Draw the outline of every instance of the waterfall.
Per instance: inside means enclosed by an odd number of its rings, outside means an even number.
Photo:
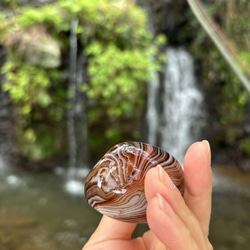
[[[13,132],[12,115],[10,102],[9,97],[7,92],[3,92],[1,88],[2,83],[0,83],[0,169],[2,169],[6,167],[9,163],[9,161],[8,157],[13,146],[12,143],[13,136]]]
[[[65,189],[70,193],[75,194],[84,194],[84,188],[82,179],[86,177],[88,171],[86,167],[87,165],[87,119],[86,108],[87,98],[84,92],[81,91],[81,86],[84,81],[86,81],[87,74],[86,70],[87,66],[87,58],[83,52],[83,48],[77,43],[77,35],[78,19],[71,20],[70,44],[69,63],[69,81],[68,86],[70,94],[68,112],[67,120],[68,130],[68,153],[69,157],[68,168],[68,179],[65,185]]]
[[[147,111],[146,116],[147,124],[146,122],[147,128],[147,139],[150,144],[155,145],[157,144],[157,137],[159,122],[159,114],[158,110],[157,99],[159,88],[159,81],[157,73],[154,71],[150,71],[151,76],[151,80],[147,82],[149,83],[147,85],[148,90],[147,103]]]
[[[11,158],[10,154],[15,152],[14,139],[14,129],[13,116],[11,103],[9,95],[9,93],[2,90],[2,87],[4,83],[5,79],[4,75],[0,73],[0,170],[6,168],[12,164],[13,164],[12,158]],[[4,53],[2,48],[0,48],[0,68],[2,67],[5,61],[5,53]]]
[[[69,167],[76,167],[76,145],[75,124],[75,118],[74,120],[75,115],[76,91],[77,93],[76,82],[76,77],[77,55],[77,31],[78,21],[79,20],[75,19],[71,21],[70,46],[70,50],[69,59],[70,59],[69,66],[69,89],[70,97],[68,111],[68,136],[69,158]]]
[[[202,108],[203,98],[202,94],[197,87],[197,80],[194,73],[194,61],[191,55],[183,48],[168,48],[166,51],[167,60],[162,80],[155,76],[148,86],[148,106],[146,115],[148,130],[148,142],[159,146],[168,151],[182,162],[187,149],[190,144],[199,139],[204,119],[204,113]]]
[[[87,162],[87,126],[86,103],[86,95],[81,90],[81,86],[84,81],[86,77],[86,71],[87,57],[83,54],[83,49],[78,46],[77,41],[77,34],[78,20],[74,19],[71,23],[70,45],[69,78],[69,89],[70,95],[68,113],[68,135],[69,157],[69,168],[82,167],[86,166]]]

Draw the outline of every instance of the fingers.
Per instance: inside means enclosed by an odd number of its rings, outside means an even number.
[[[178,217],[175,212],[165,199],[159,194],[153,198],[149,201],[147,211],[148,209],[148,221],[150,228],[162,243],[165,245],[165,249],[184,250],[194,250],[199,249],[196,243],[193,238],[190,234],[190,232],[184,224]],[[151,249],[157,249],[156,247]]]
[[[185,203],[180,193],[162,167],[158,166],[150,170],[146,176],[145,183],[145,193],[148,201],[147,214],[148,223],[150,228],[163,243],[170,249],[205,249],[206,241],[198,221]]]
[[[143,235],[144,248],[142,249],[148,249],[153,250],[151,249],[160,250],[166,250],[166,246],[159,240],[153,232],[154,231],[150,230],[146,232]]]
[[[136,226],[136,224],[135,223],[131,223],[123,222],[110,218],[104,215],[97,228],[95,232],[94,232],[89,240],[85,246],[84,249],[88,249],[89,246],[91,250],[92,249],[95,249],[90,247],[91,246],[96,245],[99,243],[103,244],[103,242],[108,242],[114,240],[129,240],[131,239],[131,235],[134,230]]]
[[[210,165],[211,163],[211,156],[210,149],[209,145],[207,141],[198,142],[191,145],[186,154],[184,161],[185,190],[184,195],[184,199],[187,205],[197,218],[201,225],[203,231],[206,236],[208,236],[210,216],[211,212],[211,204],[212,182],[212,173]]]
[[[122,222],[111,218],[107,216],[103,216],[101,221],[95,233],[99,234],[100,236],[105,238],[108,239],[130,239],[133,232],[136,226],[136,223],[132,223]],[[105,235],[104,233],[105,231]]]
[[[194,143],[188,150],[184,160],[184,169],[185,185],[184,198],[180,193],[171,180],[167,173],[159,166],[148,171],[145,180],[145,194],[148,202],[147,211],[147,218],[149,226],[152,231],[147,233],[141,238],[131,240],[131,235],[135,228],[136,224],[123,222],[118,221],[105,216],[104,215],[98,227],[83,249],[117,249],[121,250],[126,249],[145,249],[146,246],[149,249],[157,249],[186,250],[190,249],[194,250],[199,249],[213,249],[207,238],[208,232],[211,209],[212,175],[210,164],[210,148],[207,142],[202,142]]]
[[[98,237],[98,238],[103,240],[105,237],[105,240],[116,239],[130,239],[131,237],[131,235],[134,230],[136,226],[136,224],[135,223],[131,223],[123,222],[116,220],[104,215],[97,228],[94,234],[95,234],[95,238]]]

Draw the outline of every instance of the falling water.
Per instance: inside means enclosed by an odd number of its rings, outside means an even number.
[[[82,83],[86,80],[87,75],[86,74],[87,57],[84,55],[83,50],[77,43],[77,34],[78,20],[74,19],[71,23],[70,43],[69,82],[69,90],[70,94],[68,114],[68,135],[69,157],[69,161],[68,180],[65,187],[68,192],[73,193],[79,193],[83,194],[83,183],[82,179],[86,176],[87,154],[87,126],[86,103],[86,98],[85,93],[81,92],[81,87]]]
[[[148,86],[147,109],[146,117],[147,123],[147,135],[148,141],[150,144],[157,145],[157,136],[159,125],[159,116],[158,107],[157,103],[158,99],[157,97],[159,92],[159,84],[160,84],[158,76],[156,72],[155,71],[151,71],[151,79],[152,80],[148,81]]]
[[[192,57],[186,50],[181,48],[177,49],[173,48],[168,48],[166,52],[167,61],[162,82],[155,76],[153,81],[149,82],[148,97],[148,108],[147,112],[148,134],[148,142],[152,144],[156,144],[172,153],[177,158],[181,161],[183,160],[185,152],[190,144],[199,138],[204,118],[203,120],[204,113],[202,109],[203,97],[196,85],[196,78],[194,72],[194,62]]]
[[[14,136],[13,121],[12,112],[12,108],[10,100],[9,93],[2,90],[2,86],[5,80],[4,75],[0,75],[0,170],[7,167],[10,163],[10,154],[14,152],[14,147],[13,140]],[[0,68],[1,68],[5,60],[4,54],[2,50],[0,48]]]
[[[11,112],[10,103],[7,92],[2,92],[1,89],[1,83],[0,85],[0,169],[4,168],[8,164],[8,160],[7,156],[10,154],[11,140],[13,135],[12,134]]]
[[[69,155],[69,167],[76,167],[76,142],[75,127],[75,123],[74,119],[75,113],[76,91],[77,93],[76,84],[76,76],[77,54],[77,31],[78,21],[79,20],[75,19],[71,21],[70,46],[70,54],[69,59],[70,57],[69,67],[70,65],[69,72],[69,85],[70,99],[68,111],[68,133]]]

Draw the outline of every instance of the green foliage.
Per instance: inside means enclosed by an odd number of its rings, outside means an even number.
[[[245,66],[249,68],[250,66],[250,52],[248,51],[244,51],[246,52],[241,52],[240,57]]]
[[[148,74],[150,66],[149,55],[149,51],[144,51],[136,49],[132,50],[120,50],[113,44],[111,44],[105,48],[98,42],[94,42],[86,48],[86,54],[90,56],[88,71],[91,77],[91,81],[90,85],[83,85],[83,89],[87,91],[88,97],[92,99],[97,99],[101,101],[104,106],[109,106],[109,115],[119,115],[133,112],[134,103],[136,103],[141,90],[145,88],[144,82],[149,78]]]
[[[11,54],[10,52],[9,59],[2,68],[2,73],[5,74],[6,78],[5,82],[2,87],[4,91],[8,91],[12,100],[17,121],[17,133],[18,137],[17,139],[22,153],[34,160],[39,160],[50,157],[59,150],[58,143],[57,142],[61,140],[54,137],[59,132],[47,130],[47,135],[43,126],[35,125],[41,123],[44,119],[55,122],[61,119],[63,114],[63,110],[61,106],[56,106],[58,95],[54,96],[49,92],[52,83],[57,82],[60,75],[57,70],[50,70],[28,65],[22,62],[17,54]]]
[[[59,9],[54,5],[51,6],[44,6],[41,11],[41,9],[37,9],[31,8],[25,9],[22,11],[22,15],[19,16],[17,20],[17,24],[22,28],[34,26],[39,24],[43,24],[44,25],[48,28],[58,28],[55,31],[59,32],[63,30],[68,30],[69,28],[70,23],[69,22],[66,26],[62,24],[65,22],[62,15],[60,15]]]
[[[27,8],[19,10],[20,14],[3,32],[5,41],[15,31],[11,28],[26,30],[30,27],[44,27],[47,32],[60,43],[61,51],[67,54],[70,46],[69,37],[72,19],[78,20],[77,35],[79,47],[85,48],[83,52],[88,56],[88,66],[87,70],[90,80],[82,84],[82,89],[95,105],[88,112],[88,123],[89,129],[100,125],[100,119],[105,120],[101,133],[91,133],[90,141],[95,147],[100,141],[100,136],[105,140],[114,140],[122,138],[122,134],[126,131],[138,137],[138,129],[130,130],[133,125],[140,121],[144,103],[144,97],[146,89],[145,83],[149,76],[148,72],[153,66],[150,60],[151,55],[157,57],[158,69],[162,61],[161,56],[157,54],[157,50],[151,46],[152,38],[146,27],[146,16],[141,9],[130,3],[121,3],[108,0],[71,0],[61,0],[56,3],[38,8]],[[36,160],[52,156],[58,150],[58,146],[54,136],[58,134],[52,129],[46,133],[44,128],[52,121],[56,123],[62,121],[68,97],[67,90],[67,79],[62,80],[59,69],[48,70],[38,66],[28,65],[18,54],[17,48],[10,46],[7,61],[2,70],[6,78],[6,82],[3,88],[10,93],[19,120],[17,132],[23,153]],[[157,47],[165,42],[161,36],[155,43]],[[56,150],[51,149],[48,145],[52,145]],[[117,125],[112,127],[113,122]],[[118,120],[125,118],[122,122]]]
[[[17,68],[17,62],[10,61],[5,64],[3,68],[2,73],[6,73],[6,81],[3,87],[3,91],[9,91],[11,97],[13,101],[16,105],[20,107],[21,114],[25,115],[26,114],[30,113],[32,104],[37,103],[41,104],[41,106],[48,106],[51,102],[50,96],[46,93],[46,89],[49,83],[49,81],[45,71],[36,67],[29,66],[24,64]]]
[[[60,133],[60,130],[54,128],[49,130],[49,129],[43,126],[34,126],[33,129],[29,128],[23,131],[18,131],[21,133],[18,137],[18,141],[19,145],[23,145],[22,146],[21,150],[24,155],[29,157],[32,160],[37,161],[47,159],[51,157],[57,153],[61,150],[62,136]]]
[[[239,127],[244,117],[245,111],[246,106],[249,95],[247,91],[242,89],[242,87],[239,82],[238,78],[231,72],[227,74],[227,81],[222,90],[223,90],[223,95],[222,97],[227,101],[225,101],[218,106],[218,110],[220,113],[220,120],[223,125],[225,125],[225,129],[227,138],[234,138],[239,132]]]
[[[41,68],[34,66],[28,65],[19,60],[18,55],[12,55],[9,59],[5,64],[2,69],[2,73],[6,74],[6,80],[3,86],[3,91],[8,91],[13,102],[18,108],[20,115],[29,115],[32,110],[32,106],[37,105],[43,108],[47,108],[52,102],[52,98],[48,92],[51,82],[57,81],[59,77],[59,72],[56,70],[50,70]]]
[[[107,0],[97,0],[93,1],[81,0],[74,0],[70,1],[66,0],[62,0],[57,3],[49,5],[38,9],[32,8],[24,9],[17,20],[17,24],[22,28],[33,26],[41,23],[58,35],[62,31],[70,31],[70,24],[72,19],[79,19],[79,25],[78,31],[84,44],[92,40],[101,40],[103,43],[113,41],[117,46],[124,47],[142,46],[147,47],[150,36],[147,30],[145,29],[146,19],[145,15],[141,9],[131,4],[121,4]]]
[[[19,5],[17,1],[15,0],[4,0],[4,6],[9,7],[13,9],[16,9]]]
[[[224,1],[218,1],[216,15],[221,17],[223,19],[222,28],[224,32],[225,32],[227,36],[237,49],[238,51],[242,52],[246,51],[249,52],[250,46],[249,32],[250,30],[250,22],[248,21],[250,8],[249,1],[242,0]]]
[[[240,146],[240,149],[247,152],[248,148],[248,140],[244,140],[239,139],[243,122],[247,114],[247,104],[249,101],[249,94],[243,87],[240,81],[232,71],[229,66],[209,39],[205,36],[203,31],[199,31],[199,34],[192,45],[192,49],[196,56],[200,58],[202,65],[204,86],[208,93],[208,97],[214,107],[212,109],[218,117],[218,137],[225,141],[222,144],[234,141]],[[228,39],[228,43],[233,44],[236,52],[248,69],[250,65],[249,38],[250,25],[246,20],[249,15],[250,5],[245,0],[233,1],[228,1],[222,0],[220,1],[210,1],[211,3],[210,7],[208,7],[215,20],[219,20],[219,24],[222,31]]]
[[[245,90],[237,77],[231,70],[229,66],[225,61],[216,48],[210,44],[209,50],[200,50],[196,47],[194,50],[196,54],[203,58],[206,58],[203,63],[203,76],[205,88],[209,89],[213,88],[213,94],[209,96],[209,100],[213,103],[214,108],[219,117],[218,122],[220,123],[219,126],[223,128],[223,136],[226,141],[238,136],[239,128],[244,118],[246,112],[246,108],[249,97],[249,93]],[[218,81],[215,85],[212,83]]]
[[[4,14],[0,12],[0,24],[1,22],[0,29],[0,41],[1,43],[4,42],[4,39],[6,35],[11,29],[8,23],[7,25],[5,22],[5,16]]]
[[[240,144],[240,148],[249,156],[250,156],[250,139],[248,138],[246,138],[242,140]]]

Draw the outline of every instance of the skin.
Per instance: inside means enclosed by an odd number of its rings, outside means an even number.
[[[211,250],[213,248],[208,239],[211,210],[212,181],[211,160],[211,154],[209,144],[207,141],[193,143],[189,148],[185,156],[184,163],[185,189],[183,198],[174,185],[166,172],[159,166],[148,171],[145,180],[145,192],[148,203],[147,210],[147,219],[150,230],[143,234],[143,236],[135,239],[131,239],[131,235],[137,225],[133,223],[122,222],[103,215],[99,225],[83,248],[83,250],[98,250],[102,249],[115,250],[178,250]]]

